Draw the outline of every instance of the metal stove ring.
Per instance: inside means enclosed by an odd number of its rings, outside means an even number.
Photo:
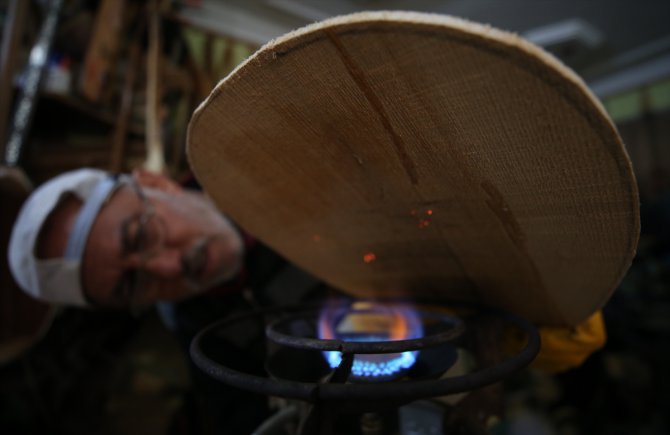
[[[268,338],[279,344],[294,348],[323,351],[338,351],[343,353],[366,354],[377,354],[396,353],[408,351],[416,351],[439,345],[459,337],[466,329],[460,318],[454,316],[422,310],[416,310],[424,318],[433,318],[451,325],[450,329],[420,338],[388,341],[377,341],[357,342],[334,339],[325,339],[302,337],[284,333],[279,330],[284,325],[301,317],[310,318],[317,313],[313,311],[298,312],[290,316],[286,316],[271,323],[266,327],[266,334]]]
[[[535,358],[540,348],[540,337],[535,327],[527,321],[511,314],[487,309],[488,314],[494,315],[516,326],[527,334],[527,343],[521,351],[495,365],[464,375],[437,380],[401,381],[388,383],[370,384],[322,384],[281,380],[252,375],[229,368],[210,359],[201,349],[201,342],[204,337],[215,330],[249,318],[279,313],[301,311],[298,307],[282,307],[255,311],[215,322],[198,333],[191,343],[190,354],[195,364],[208,375],[218,380],[241,389],[261,394],[314,402],[322,401],[389,400],[409,401],[424,398],[441,396],[469,391],[492,384],[525,367]]]

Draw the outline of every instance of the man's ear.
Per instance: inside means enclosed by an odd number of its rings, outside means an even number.
[[[145,170],[146,169],[135,169],[132,173],[133,178],[135,179],[140,186],[154,188],[170,193],[174,193],[174,194],[182,192],[183,188],[178,184],[169,178],[161,174]]]

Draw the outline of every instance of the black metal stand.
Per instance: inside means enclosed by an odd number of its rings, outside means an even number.
[[[471,373],[455,377],[439,378],[443,371],[428,378],[413,379],[409,374],[397,379],[380,382],[356,382],[351,373],[355,354],[380,354],[424,350],[447,345],[463,335],[466,323],[459,318],[439,311],[418,310],[422,321],[439,322],[442,326],[441,330],[418,339],[392,341],[354,342],[339,340],[324,340],[308,335],[293,335],[289,326],[295,322],[317,322],[319,307],[298,306],[269,309],[243,314],[217,322],[200,332],[191,343],[191,356],[198,367],[214,378],[232,386],[262,394],[309,402],[311,407],[301,420],[299,433],[304,435],[330,433],[336,418],[342,412],[359,412],[362,420],[367,415],[369,421],[362,422],[374,428],[374,414],[387,411],[419,399],[442,396],[474,390],[497,382],[528,365],[538,353],[540,346],[539,334],[532,324],[516,316],[491,309],[479,309],[474,317],[492,319],[498,324],[512,326],[524,332],[527,338],[526,346],[517,353]],[[222,365],[211,359],[202,351],[201,342],[203,338],[250,318],[261,318],[265,321],[267,338],[274,344],[309,351],[338,351],[342,353],[342,363],[328,374],[311,383],[287,379],[255,376]]]

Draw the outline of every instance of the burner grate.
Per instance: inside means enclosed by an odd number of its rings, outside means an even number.
[[[492,366],[464,375],[440,379],[397,379],[388,382],[366,383],[346,383],[350,378],[355,354],[375,354],[422,350],[447,344],[462,335],[465,329],[463,321],[457,317],[427,310],[419,310],[423,321],[441,322],[449,327],[443,331],[417,339],[393,341],[351,342],[340,340],[326,340],[303,335],[295,335],[290,332],[297,323],[315,322],[318,315],[318,307],[297,306],[267,309],[243,314],[214,323],[199,333],[191,343],[191,355],[196,365],[211,377],[233,386],[261,394],[305,401],[313,403],[327,402],[358,406],[364,402],[367,406],[385,404],[397,405],[424,398],[441,396],[469,391],[497,382],[529,364],[539,351],[540,341],[537,331],[530,323],[516,316],[491,309],[480,309],[477,314],[498,319],[523,331],[528,338],[526,345],[520,352]],[[267,323],[266,334],[269,339],[278,344],[303,350],[322,351],[338,351],[342,353],[342,363],[321,380],[313,382],[297,381],[287,379],[256,376],[236,370],[218,363],[203,352],[201,344],[204,337],[214,334],[219,330],[231,327],[240,322],[255,317]]]

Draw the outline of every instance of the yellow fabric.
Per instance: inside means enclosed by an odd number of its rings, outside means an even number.
[[[601,311],[598,311],[585,321],[574,327],[540,327],[539,331],[541,338],[541,350],[531,366],[546,371],[553,373],[561,372],[581,365],[590,354],[603,347],[606,341],[606,332]]]

